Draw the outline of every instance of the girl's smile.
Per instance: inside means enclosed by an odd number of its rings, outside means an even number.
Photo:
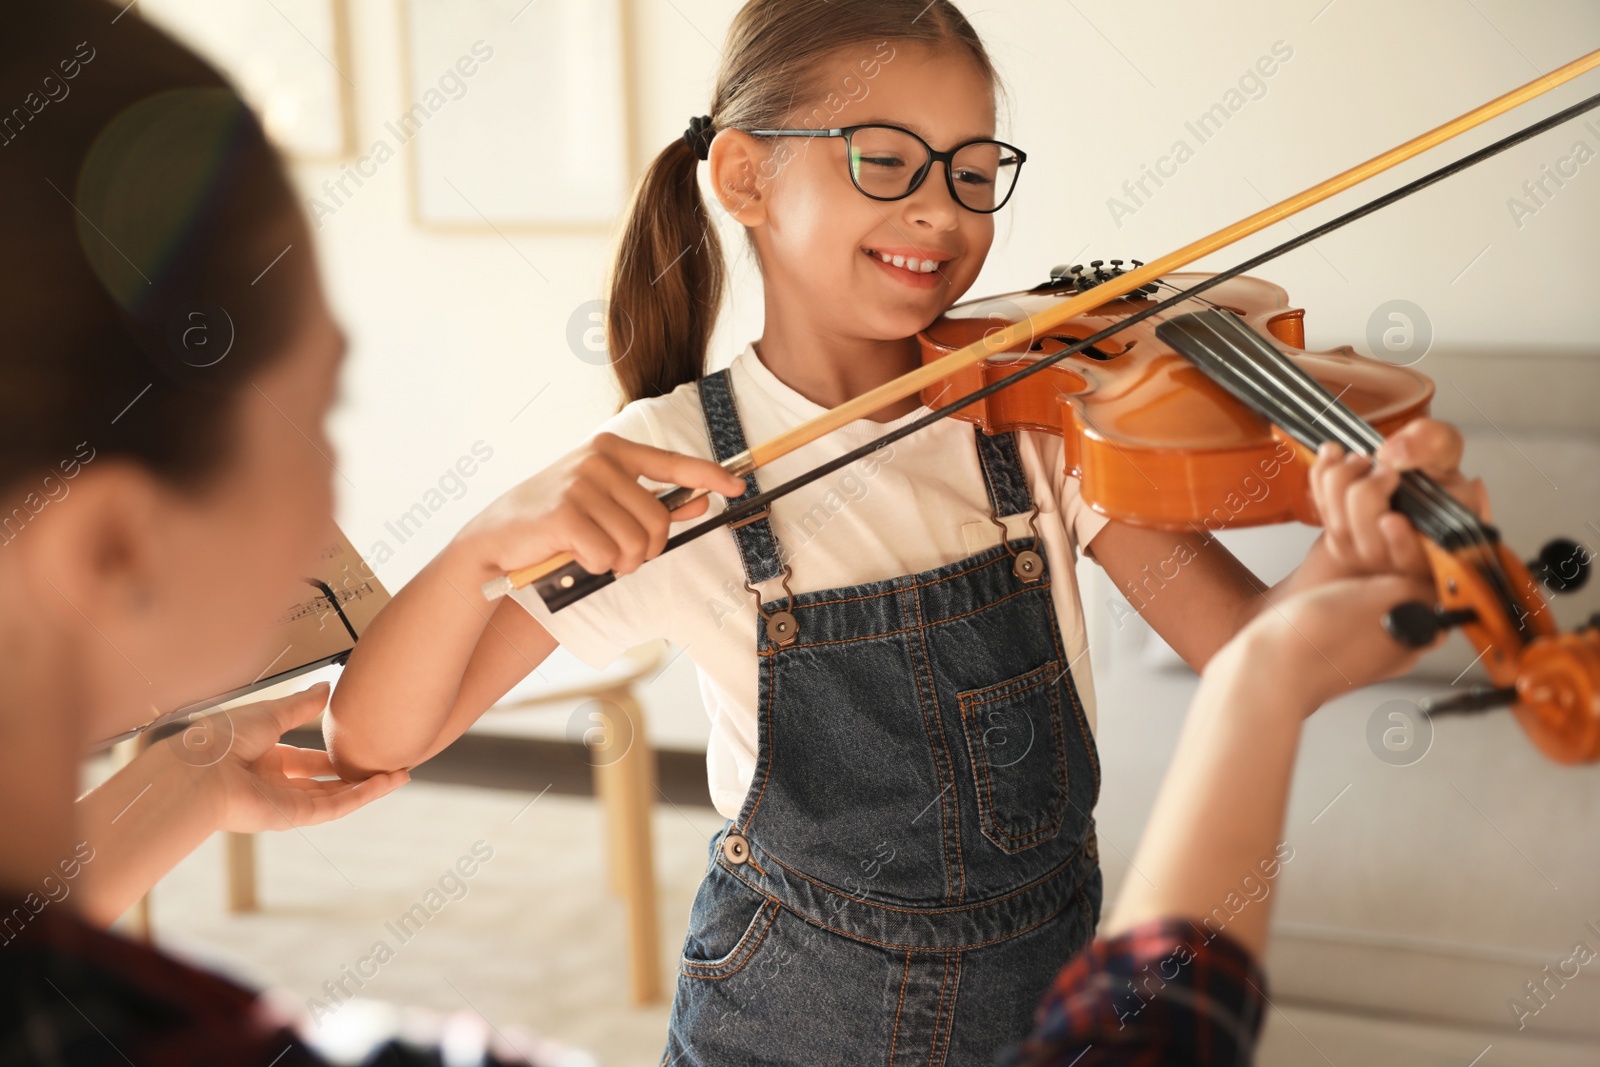
[[[941,270],[942,265],[955,257],[950,253],[920,248],[894,247],[890,248],[863,248],[862,252],[883,270],[886,276],[898,284],[917,289],[939,289],[948,283]]]

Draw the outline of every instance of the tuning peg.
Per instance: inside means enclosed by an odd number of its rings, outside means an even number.
[[[1528,570],[1552,593],[1570,593],[1582,589],[1588,578],[1592,556],[1584,546],[1568,538],[1556,538],[1544,545],[1537,558],[1527,563]]]
[[[1509,705],[1517,699],[1517,690],[1513,687],[1473,686],[1465,691],[1448,697],[1426,699],[1420,702],[1419,708],[1425,715],[1432,716],[1481,712]]]
[[[1477,613],[1471,609],[1447,611],[1416,601],[1408,601],[1397,606],[1385,615],[1383,624],[1387,632],[1399,642],[1413,648],[1422,648],[1432,643],[1440,631],[1478,620]]]

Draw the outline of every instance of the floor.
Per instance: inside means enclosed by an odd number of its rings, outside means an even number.
[[[519,1027],[587,1050],[608,1067],[658,1064],[668,1007],[633,1008],[627,1003],[621,908],[605,889],[598,811],[591,798],[414,782],[380,803],[334,824],[259,837],[261,912],[232,916],[223,907],[222,851],[215,838],[174,871],[154,893],[153,914],[158,943],[258,984],[276,987],[294,1002],[325,1019],[347,1009],[324,985],[341,983],[360,997],[424,1007],[444,1014],[470,1008],[504,1031]],[[1526,1036],[1441,1029],[1413,1022],[1346,1015],[1317,1006],[1277,1003],[1269,1017],[1258,1062],[1264,1066],[1485,1067],[1514,1063],[1564,1067],[1596,1063],[1594,1046],[1526,1042]],[[694,891],[703,867],[706,842],[722,822],[708,807],[662,804],[655,819],[661,897],[663,978],[668,990]],[[422,928],[397,936],[399,918],[420,903],[432,913]],[[444,877],[465,856],[478,865],[470,879]],[[381,941],[394,953],[374,972],[375,949]]]
[[[587,1049],[608,1067],[655,1064],[661,1056],[668,1007],[633,1008],[627,1003],[622,910],[605,889],[598,809],[590,799],[413,782],[378,804],[330,825],[258,837],[261,912],[237,917],[225,911],[220,839],[209,841],[159,885],[152,900],[157,942],[257,984],[279,987],[315,1014],[340,1010],[323,983],[341,983],[361,997],[414,1005],[445,1013],[471,1008],[501,1028],[519,1027]],[[722,824],[710,808],[662,806],[656,816],[665,987],[671,989],[670,963],[678,957],[693,893],[703,869],[707,840]],[[487,856],[470,879],[439,881],[462,858]],[[418,902],[434,911],[420,931],[394,925]],[[369,980],[350,976],[372,971],[375,945],[382,940],[394,954]]]

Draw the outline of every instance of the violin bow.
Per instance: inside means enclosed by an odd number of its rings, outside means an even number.
[[[745,475],[827,434],[936,383],[965,368],[1034,338],[1058,325],[1090,311],[1379,174],[1600,66],[1599,48],[1343,172],[1167,254],[1110,279],[860,395],[804,423],[725,460],[721,465],[732,474]],[[747,499],[669,539],[662,554],[709,532],[761,512],[770,502],[1105,339],[1131,325],[1386,206],[1600,105],[1598,94],[1512,134],[1122,320],[778,486]],[[531,584],[554,612],[615,581],[615,574],[592,575],[577,564],[568,552],[485,582],[481,593],[491,601]],[[706,491],[677,487],[663,491],[658,498],[670,511],[697,499]]]

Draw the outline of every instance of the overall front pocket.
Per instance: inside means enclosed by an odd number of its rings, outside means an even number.
[[[690,978],[724,979],[744,968],[762,945],[777,913],[778,903],[747,886],[714,862],[697,890],[679,966],[680,973]]]
[[[1051,840],[1061,828],[1069,801],[1061,689],[1062,668],[1053,660],[1021,676],[988,687],[957,693],[967,748],[973,770],[982,834],[998,847],[1013,854]]]

